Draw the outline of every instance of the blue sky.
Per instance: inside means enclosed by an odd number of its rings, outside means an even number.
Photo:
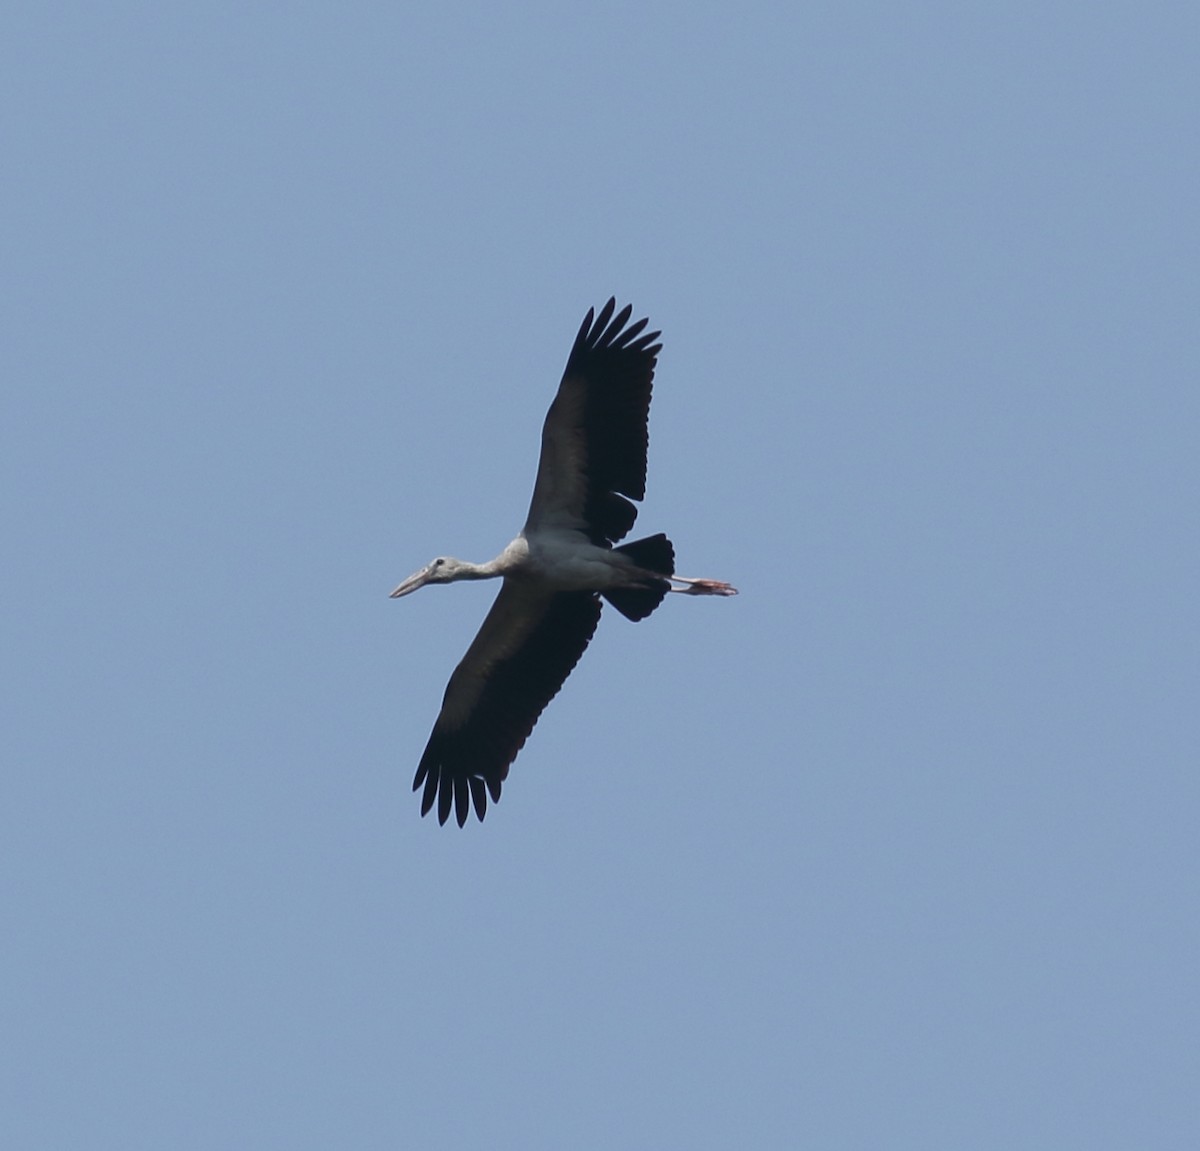
[[[1200,631],[1197,494],[1200,279],[1197,10],[1190,4],[435,5],[117,5],[35,5],[8,15],[0,52],[5,177],[0,187],[3,769],[0,779],[0,909],[6,929],[0,997],[0,1144],[16,1148],[793,1148],[1190,1148],[1198,1146]],[[495,592],[472,584],[389,602],[396,582],[437,553],[489,559],[524,521],[542,420],[583,312],[613,293],[663,329],[642,529],[674,538],[681,571],[738,583],[738,600],[673,600],[639,626],[608,612],[588,654],[539,724],[486,823],[461,831],[421,819],[409,784],[449,676]]]

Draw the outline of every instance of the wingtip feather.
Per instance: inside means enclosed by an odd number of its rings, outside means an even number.
[[[591,333],[591,340],[593,344],[599,341],[600,337],[608,326],[609,321],[616,307],[615,297],[610,297],[601,309],[595,320]]]

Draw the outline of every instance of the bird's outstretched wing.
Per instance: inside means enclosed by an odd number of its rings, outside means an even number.
[[[554,697],[586,648],[596,628],[602,608],[598,595],[590,592],[549,592],[517,579],[506,579],[480,630],[451,677],[444,696],[442,708],[416,772],[412,790],[424,789],[420,812],[425,816],[437,801],[439,823],[445,824],[453,808],[459,827],[465,823],[472,803],[480,821],[485,817],[488,795],[497,802],[510,767],[549,701]]]
[[[641,500],[645,494],[649,407],[660,332],[643,333],[647,318],[626,326],[633,309],[628,305],[615,315],[616,301],[611,297],[597,316],[590,309],[574,342],[560,386],[544,422],[538,472],[525,530],[526,535],[544,528],[565,528],[583,532],[597,545],[613,544],[629,533],[638,511],[629,500]]]

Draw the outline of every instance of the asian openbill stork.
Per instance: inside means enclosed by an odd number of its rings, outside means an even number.
[[[503,585],[477,636],[449,680],[440,713],[415,774],[413,791],[423,788],[422,816],[437,802],[439,824],[445,824],[453,808],[459,826],[465,825],[471,805],[482,821],[489,797],[498,802],[509,768],[548,703],[558,691],[591,640],[600,616],[602,596],[630,621],[645,619],[669,593],[731,596],[737,592],[728,582],[675,576],[673,545],[663,533],[615,547],[632,527],[645,492],[649,407],[660,332],[644,332],[648,319],[629,324],[631,305],[618,312],[611,297],[597,315],[589,310],[576,337],[560,386],[543,425],[539,465],[528,517],[520,534],[494,559],[481,565],[441,556],[402,582],[390,595],[399,598],[429,584],[503,577]]]

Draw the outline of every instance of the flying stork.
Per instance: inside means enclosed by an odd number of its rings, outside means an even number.
[[[538,471],[527,519],[521,533],[494,559],[482,565],[441,556],[403,581],[390,595],[398,599],[426,585],[502,577],[503,585],[481,628],[448,682],[442,707],[415,774],[413,791],[423,788],[421,816],[437,805],[439,824],[445,824],[453,808],[459,827],[465,825],[471,805],[483,821],[489,797],[497,803],[510,767],[543,711],[577,663],[596,629],[604,598],[630,621],[649,616],[669,593],[730,596],[737,592],[728,582],[675,576],[673,543],[661,533],[615,547],[632,527],[645,492],[649,407],[660,332],[644,333],[648,319],[629,324],[631,305],[616,313],[616,300],[611,297],[597,315],[590,308],[573,344],[559,388],[543,425]]]

